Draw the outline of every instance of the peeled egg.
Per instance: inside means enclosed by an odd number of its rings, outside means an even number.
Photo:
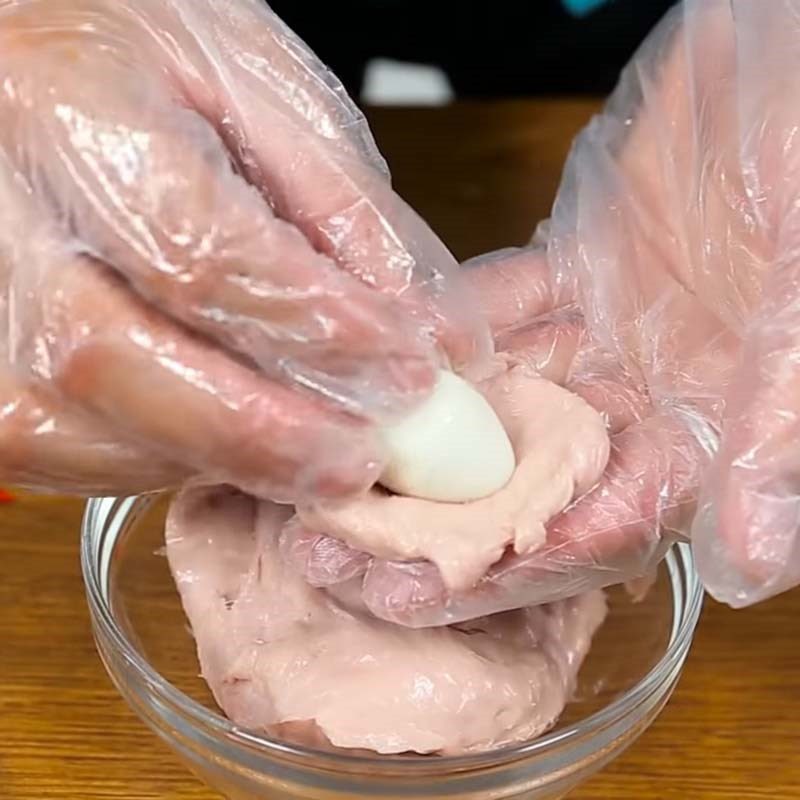
[[[382,485],[398,494],[444,502],[466,502],[489,496],[503,487],[510,479],[516,466],[513,448],[502,424],[484,396],[466,381],[451,372],[441,370],[431,395],[405,418],[383,430],[388,456],[387,466],[380,479]]]

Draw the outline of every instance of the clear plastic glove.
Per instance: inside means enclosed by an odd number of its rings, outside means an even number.
[[[429,390],[441,360],[463,366],[487,350],[489,336],[460,294],[451,254],[395,193],[365,122],[338,82],[260,0],[11,0],[0,4],[0,267],[0,478],[37,487],[91,493],[153,489],[196,474],[278,500],[353,493],[373,483],[383,456],[372,425],[405,410]]]
[[[525,346],[540,354],[545,370],[566,357],[565,384],[607,413],[613,434],[611,462],[600,485],[551,522],[546,546],[531,553],[504,556],[469,593],[449,594],[431,564],[377,561],[313,533],[284,543],[285,551],[315,583],[335,586],[341,578],[363,573],[363,597],[376,615],[408,625],[434,625],[553,599],[640,575],[657,562],[673,539],[690,531],[703,578],[713,595],[736,606],[754,602],[800,582],[800,461],[796,443],[800,425],[800,147],[796,133],[800,118],[800,1],[688,0],[667,17],[633,60],[607,107],[579,136],[569,159],[550,223],[542,227],[529,251],[502,253],[472,276],[487,299],[500,350]],[[577,321],[564,323],[572,306],[581,309]]]
[[[686,0],[658,29],[636,58],[604,115],[592,123],[575,145],[553,216],[549,254],[554,283],[568,298],[574,286],[589,329],[644,385],[654,409],[684,418],[701,448],[717,451],[710,470],[703,470],[698,509],[690,531],[703,582],[715,597],[737,607],[751,604],[800,583],[800,460],[796,444],[800,426],[800,156],[797,131],[800,120],[800,1],[765,3],[754,0]],[[663,451],[673,462],[678,453]]]
[[[611,457],[600,484],[549,523],[545,545],[518,555],[510,549],[471,590],[448,590],[437,568],[428,562],[388,560],[357,551],[320,531],[290,522],[282,537],[282,554],[314,585],[338,594],[339,586],[361,575],[362,599],[376,616],[414,628],[462,621],[497,611],[548,602],[647,574],[686,527],[700,472],[708,464],[709,453],[693,433],[693,418],[653,409],[644,390],[586,330],[580,311],[570,303],[556,309],[545,249],[500,252],[464,266],[495,332],[498,353],[514,362],[527,364],[548,380],[565,386],[605,415],[611,434]]]

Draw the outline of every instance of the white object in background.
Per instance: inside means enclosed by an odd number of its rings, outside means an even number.
[[[447,76],[441,69],[426,65],[380,59],[376,59],[367,64],[361,98],[366,104],[389,106],[413,105],[422,106],[439,106],[449,104],[454,98],[454,92]]]
[[[390,459],[380,481],[385,487],[399,494],[437,501],[454,503],[472,501],[491,495],[505,486],[512,476],[516,465],[513,448],[502,424],[486,398],[465,380],[443,369],[432,394],[407,417],[383,431]]]

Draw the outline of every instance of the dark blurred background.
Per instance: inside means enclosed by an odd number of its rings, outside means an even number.
[[[360,99],[379,145],[391,165],[396,190],[426,219],[460,259],[501,247],[527,243],[538,220],[548,217],[571,141],[615,85],[621,69],[675,0],[495,0],[491,2],[426,0],[266,0],[341,78],[352,97]],[[485,103],[462,102],[447,109],[403,109],[390,106],[442,106],[454,99],[465,101],[499,100],[488,114]]]
[[[606,94],[613,88],[620,70],[674,0],[494,0],[490,2],[448,2],[442,0],[271,0],[270,4],[340,77],[354,98],[362,96],[366,65],[377,58],[439,66],[446,74],[456,98],[494,98],[560,94]]]

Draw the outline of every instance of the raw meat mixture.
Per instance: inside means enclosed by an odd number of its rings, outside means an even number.
[[[287,523],[299,524],[292,509],[254,500],[230,488],[186,490],[173,504],[167,526],[167,555],[196,640],[202,672],[222,710],[238,724],[300,742],[391,753],[467,754],[533,738],[553,725],[569,700],[580,667],[606,612],[604,597],[599,591],[546,606],[522,609],[443,628],[408,629],[375,619],[360,605],[358,581],[337,587],[336,595],[311,587],[281,554],[280,536]],[[524,550],[542,543],[545,523],[600,478],[608,457],[608,438],[601,418],[578,397],[517,367],[494,377],[484,390],[507,429],[517,457],[517,470],[506,488],[484,500],[458,505],[373,494],[336,509],[299,511],[301,523],[337,535],[352,544],[400,558],[427,557],[436,562],[451,585],[462,587],[477,579],[508,545]]]
[[[516,366],[489,379],[482,388],[507,432],[515,451],[517,466],[507,486],[489,497],[459,505],[388,494],[376,487],[366,497],[336,505],[298,510],[298,522],[310,530],[330,534],[356,549],[389,559],[412,560],[423,558],[435,563],[449,589],[462,590],[474,585],[492,564],[499,560],[507,546],[512,545],[517,552],[524,552],[545,542],[545,524],[572,501],[596,484],[609,459],[609,439],[603,418],[580,397],[553,383],[532,374],[524,367]]]

